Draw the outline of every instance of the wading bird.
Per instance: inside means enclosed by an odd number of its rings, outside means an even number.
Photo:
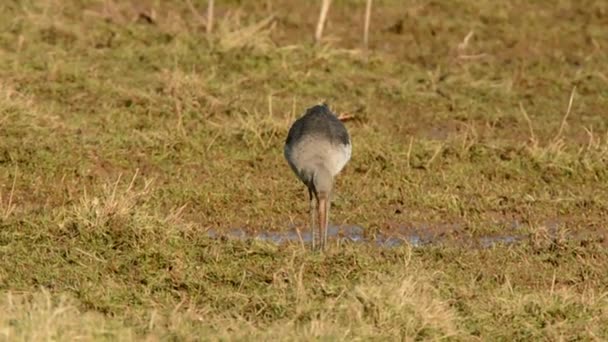
[[[310,200],[311,230],[312,249],[317,249],[315,234],[315,203],[319,227],[319,246],[321,250],[325,250],[327,243],[327,233],[330,204],[330,199],[334,178],[343,168],[350,159],[352,148],[349,135],[344,125],[330,110],[327,105],[323,104],[309,108],[304,115],[295,121],[289,130],[284,149],[284,155],[293,171],[308,188]]]

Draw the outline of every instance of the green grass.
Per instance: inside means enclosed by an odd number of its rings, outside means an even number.
[[[140,340],[249,339],[402,340],[602,340],[608,338],[608,261],[606,223],[608,208],[608,123],[603,116],[608,103],[604,26],[608,17],[608,6],[601,1],[429,2],[374,1],[369,52],[361,51],[364,1],[333,1],[324,44],[313,46],[312,37],[319,4],[283,0],[217,2],[215,31],[207,36],[201,17],[206,1],[192,1],[199,14],[182,1],[9,1],[0,5],[0,312],[0,339],[15,340]],[[333,245],[325,255],[303,250],[298,242],[283,244],[207,237],[207,230],[287,231],[291,225],[307,230],[306,191],[283,161],[282,146],[290,123],[309,106],[327,100],[335,111],[355,115],[347,124],[353,140],[353,158],[337,181],[331,219],[333,224],[362,226],[367,237],[414,228],[437,238],[430,246],[381,248],[372,243]],[[517,244],[480,248],[473,242],[488,236],[518,236]]]

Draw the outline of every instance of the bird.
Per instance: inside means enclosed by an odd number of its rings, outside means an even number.
[[[312,250],[325,250],[327,245],[327,233],[332,190],[335,178],[350,160],[352,152],[351,138],[345,126],[329,108],[327,104],[323,103],[307,109],[304,115],[297,119],[290,128],[284,146],[284,155],[291,169],[306,186],[309,194]],[[319,246],[316,245],[315,232],[315,204],[319,227]]]

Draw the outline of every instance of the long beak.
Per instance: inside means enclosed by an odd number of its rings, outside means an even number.
[[[319,194],[318,203],[318,208],[317,206],[318,211],[319,223],[319,233],[320,247],[322,251],[326,249],[328,221],[328,207],[329,205],[328,200],[328,196],[325,194]]]

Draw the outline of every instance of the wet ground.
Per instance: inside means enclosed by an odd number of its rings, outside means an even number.
[[[587,231],[583,232],[571,231],[561,228],[559,222],[548,222],[544,224],[543,234],[533,236],[525,231],[521,223],[515,221],[507,224],[504,232],[488,234],[468,233],[460,225],[427,226],[404,226],[390,229],[390,232],[381,232],[374,234],[367,233],[363,227],[351,225],[337,226],[329,226],[328,235],[330,241],[338,241],[338,243],[372,243],[380,247],[397,247],[405,244],[417,247],[435,244],[443,244],[447,243],[480,248],[487,248],[497,245],[509,245],[522,241],[536,238],[547,239],[553,241],[557,241],[561,239],[586,240],[596,240],[604,243],[608,242],[607,233]],[[211,229],[207,231],[209,236],[215,238],[231,238],[244,240],[253,239],[272,242],[277,244],[292,243],[311,244],[310,230],[299,230],[293,227],[285,231],[253,231],[241,228],[220,231]]]
[[[373,243],[381,247],[394,247],[406,244],[414,246],[419,246],[450,241],[457,241],[453,237],[441,236],[431,233],[416,233],[404,228],[403,230],[389,233],[380,233],[369,236],[362,227],[356,226],[330,226],[328,230],[328,236],[330,240],[337,240],[341,243]],[[255,239],[273,242],[277,244],[290,243],[300,243],[309,244],[311,240],[310,230],[302,231],[292,229],[285,231],[274,231],[254,232],[239,228],[237,228],[227,231],[208,230],[209,237],[244,239],[242,240]],[[490,247],[496,244],[509,244],[514,243],[524,238],[524,235],[488,235],[486,236],[472,237],[468,239],[472,244],[484,247]]]

